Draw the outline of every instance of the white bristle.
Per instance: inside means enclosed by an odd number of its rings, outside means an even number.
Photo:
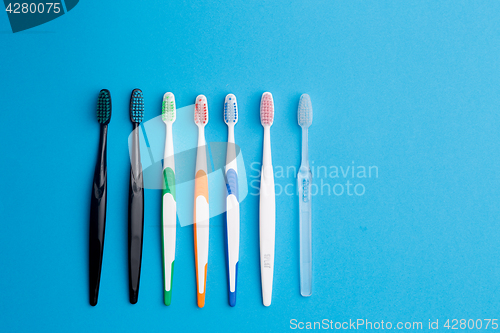
[[[262,95],[260,107],[260,112],[261,122],[262,126],[270,126],[273,124],[274,118],[274,104],[272,94],[268,92],[266,92]]]
[[[238,120],[238,112],[237,101],[235,95],[231,94],[228,94],[225,99],[224,108],[224,120],[226,124],[236,124]]]
[[[197,125],[206,125],[208,122],[208,109],[207,100],[205,96],[204,95],[200,95],[196,97],[196,98],[194,114],[194,120]]]
[[[300,98],[298,108],[298,123],[301,127],[305,127],[305,128],[309,127],[312,123],[313,115],[312,105],[309,94],[303,94]]]

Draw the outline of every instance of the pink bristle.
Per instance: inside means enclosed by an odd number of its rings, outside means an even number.
[[[270,126],[273,124],[274,116],[274,105],[273,101],[272,94],[268,92],[266,92],[262,95],[260,109],[261,122],[263,126]]]

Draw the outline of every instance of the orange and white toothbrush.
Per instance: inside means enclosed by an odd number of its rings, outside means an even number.
[[[198,128],[198,143],[196,163],[194,198],[194,237],[197,290],[197,303],[200,308],[204,307],[205,303],[206,285],[209,238],[209,201],[207,163],[206,144],[204,132],[204,128],[208,121],[208,109],[207,100],[204,95],[200,95],[196,98],[194,114],[194,121]]]

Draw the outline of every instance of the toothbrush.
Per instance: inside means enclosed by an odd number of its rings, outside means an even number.
[[[130,101],[130,118],[133,125],[131,155],[131,167],[129,193],[128,224],[129,225],[128,240],[129,268],[129,293],[130,303],[134,304],[138,302],[138,297],[141,267],[143,240],[144,218],[144,201],[143,178],[140,154],[139,137],[139,128],[144,116],[144,103],[143,94],[140,89],[133,89]]]
[[[260,111],[261,123],[264,128],[263,157],[261,174],[260,193],[259,231],[260,241],[260,257],[261,273],[262,295],[264,307],[271,304],[272,295],[274,264],[275,244],[275,197],[274,176],[271,153],[270,128],[273,123],[274,117],[274,105],[271,93],[265,92],[262,96],[261,100]]]
[[[197,287],[197,303],[200,308],[204,307],[205,301],[209,241],[209,207],[208,186],[207,165],[206,144],[204,132],[204,128],[208,121],[208,111],[207,100],[204,95],[200,95],[196,98],[194,114],[194,119],[195,123],[198,127],[198,143],[196,165],[194,199],[194,234],[195,256]]]
[[[172,126],[176,119],[176,110],[175,97],[171,92],[167,92],[163,97],[162,114],[162,119],[166,126],[166,132],[165,147],[163,165],[163,171],[164,185],[162,193],[162,246],[164,285],[164,305],[171,305],[172,286],[175,256],[176,234],[176,200],[175,177],[174,149],[173,145]]]
[[[93,307],[97,304],[98,298],[103,252],[106,216],[107,182],[107,138],[108,126],[111,116],[111,99],[110,92],[106,89],[102,89],[99,94],[97,106],[97,119],[100,124],[100,131],[99,150],[97,162],[94,175],[91,199],[89,236],[89,302]]]
[[[224,108],[224,120],[228,127],[228,137],[226,161],[226,171],[225,169],[227,194],[226,203],[226,260],[228,279],[229,305],[234,307],[236,303],[237,275],[238,273],[239,249],[240,218],[239,205],[238,180],[237,170],[236,151],[234,136],[234,127],[238,120],[238,113],[236,96],[232,94],[228,94],[225,99]]]
[[[311,192],[312,176],[308,158],[308,129],[312,122],[312,106],[310,98],[308,94],[303,94],[300,98],[298,109],[298,123],[302,129],[302,154],[301,165],[297,177],[299,193],[300,229],[300,291],[302,296],[306,297],[312,295],[312,252],[311,229]]]

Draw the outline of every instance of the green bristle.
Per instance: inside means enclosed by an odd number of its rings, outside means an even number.
[[[108,124],[110,120],[111,114],[111,99],[110,92],[106,89],[102,89],[99,94],[97,106],[97,118],[99,123],[104,124]]]
[[[175,117],[175,106],[173,98],[166,97],[163,101],[162,106],[162,120],[165,121],[174,121]]]

